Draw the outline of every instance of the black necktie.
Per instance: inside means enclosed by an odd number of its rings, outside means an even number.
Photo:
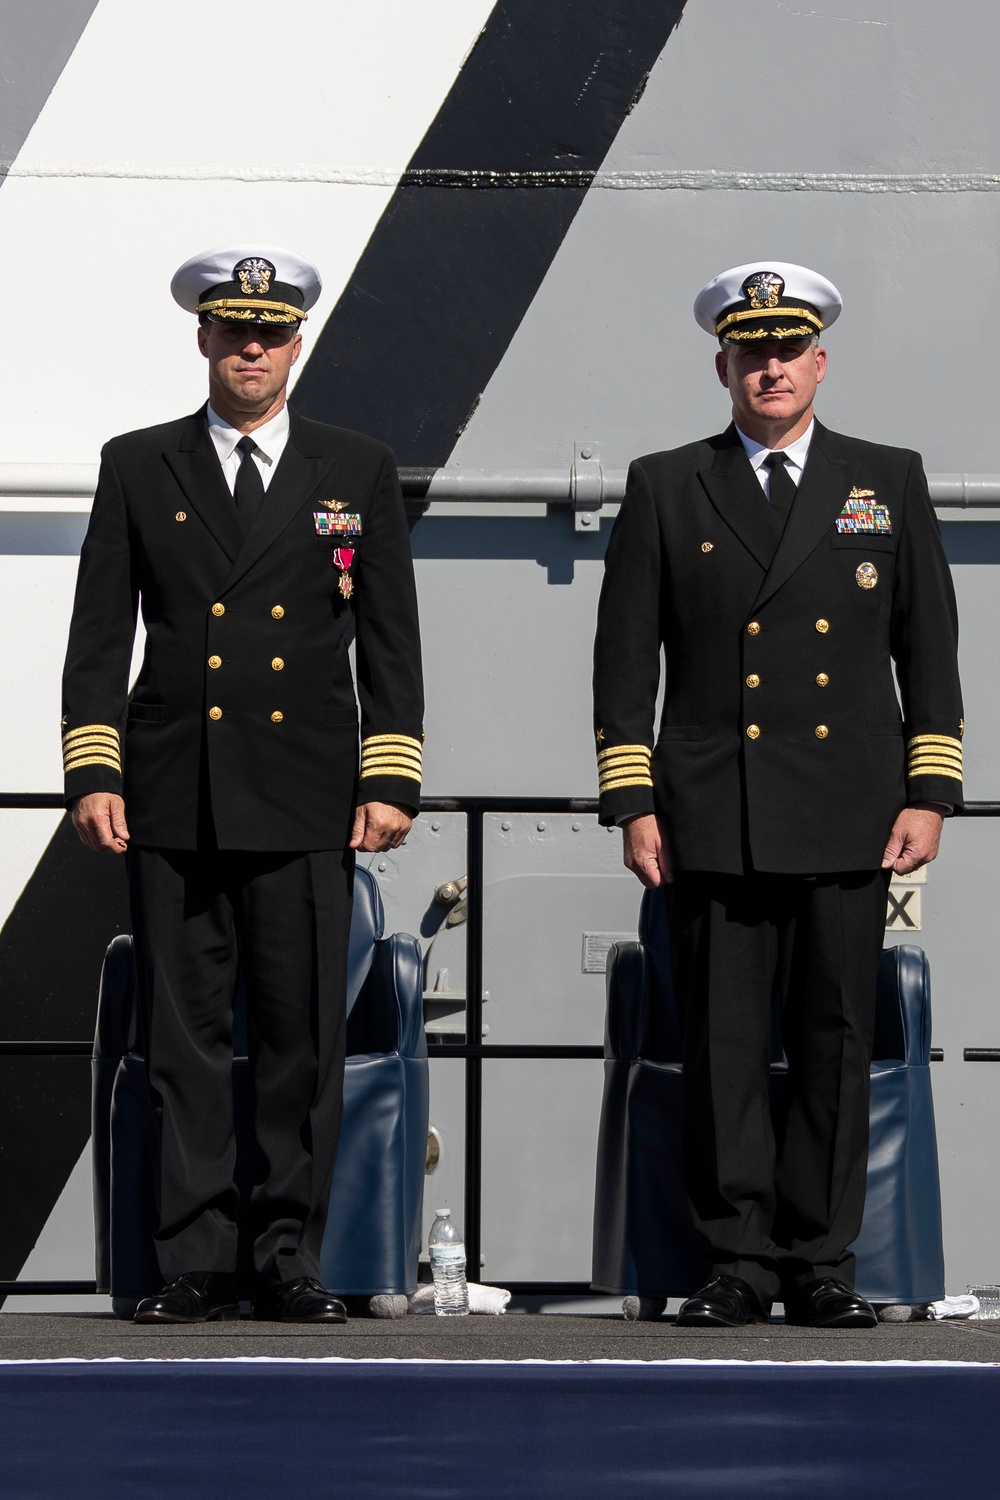
[[[244,436],[236,446],[242,457],[235,484],[234,496],[238,515],[245,533],[249,533],[263,502],[265,493],[262,477],[253,456],[256,446],[251,436]]]
[[[763,465],[769,470],[768,496],[776,533],[779,538],[782,533],[796,494],[796,486],[788,471],[784,453],[780,451],[770,452]]]

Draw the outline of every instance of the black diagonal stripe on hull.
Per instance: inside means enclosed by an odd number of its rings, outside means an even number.
[[[304,415],[373,433],[391,444],[403,465],[433,465],[445,462],[473,405],[496,369],[534,296],[619,128],[683,11],[685,0],[545,0],[499,0],[477,45],[411,162],[299,378],[292,401]]]
[[[0,1034],[4,1040],[76,1040],[93,1036],[98,985],[105,947],[115,933],[129,930],[127,892],[123,859],[93,854],[81,845],[67,817],[58,827],[0,934]],[[86,1058],[9,1057],[0,1060],[0,1280],[15,1279],[36,1241],[90,1134],[90,1064]]]
[[[90,1136],[91,1065],[87,1057],[17,1057],[0,1057],[0,1202],[4,1220],[0,1236],[0,1280],[15,1280],[36,1242]],[[92,1266],[80,1265],[73,1268],[73,1277],[88,1279],[94,1275]]]

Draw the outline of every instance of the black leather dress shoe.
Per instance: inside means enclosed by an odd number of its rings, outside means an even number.
[[[342,1324],[348,1320],[344,1303],[327,1291],[318,1279],[303,1276],[290,1282],[282,1283],[255,1297],[252,1304],[252,1315],[254,1320],[303,1323],[331,1323]]]
[[[785,1298],[785,1322],[792,1325],[819,1328],[855,1328],[876,1326],[878,1319],[873,1307],[864,1298],[841,1282],[833,1278],[818,1279]]]
[[[751,1286],[740,1278],[723,1273],[713,1279],[696,1294],[683,1302],[676,1318],[676,1326],[722,1326],[735,1327],[769,1322],[770,1304],[765,1305]]]
[[[234,1277],[229,1273],[184,1273],[156,1295],[139,1301],[133,1320],[140,1323],[200,1323],[204,1322],[238,1320],[240,1313]]]

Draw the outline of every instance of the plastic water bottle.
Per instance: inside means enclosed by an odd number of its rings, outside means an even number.
[[[435,1312],[439,1316],[466,1316],[469,1311],[465,1248],[458,1227],[451,1219],[450,1208],[436,1209],[436,1216],[428,1238],[428,1247],[434,1287]]]

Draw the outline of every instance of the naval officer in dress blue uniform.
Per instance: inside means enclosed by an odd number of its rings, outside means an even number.
[[[875,1312],[853,1289],[854,1259],[848,1248],[861,1228],[866,1178],[869,1076],[876,978],[890,874],[916,870],[937,854],[942,817],[962,800],[962,725],[954,592],[918,454],[835,434],[814,418],[814,399],[828,360],[818,338],[841,312],[841,297],[829,280],[802,266],[764,261],[729,269],[702,288],[694,307],[697,323],[717,340],[716,371],[732,402],[732,424],[718,436],[635,460],[607,554],[596,643],[595,718],[602,822],[623,826],[625,864],[647,885],[668,893],[674,977],[684,1037],[686,1171],[692,1217],[704,1240],[707,1284],[681,1307],[678,1323],[737,1325],[767,1319],[773,1299],[783,1299],[787,1321],[812,1326],[869,1326]],[[772,1001],[777,993],[788,1068],[788,1114],[782,1138],[776,1142],[767,1106]],[[661,722],[653,734],[662,649],[666,682]]]
[[[398,847],[420,803],[422,698],[417,612],[406,522],[393,455],[377,440],[300,418],[286,403],[287,378],[301,351],[300,327],[321,291],[317,269],[296,253],[250,242],[194,256],[173,277],[173,296],[198,322],[198,347],[208,363],[209,403],[189,417],[115,438],[107,444],[80,566],[65,669],[62,730],[66,799],[79,834],[91,849],[127,856],[142,1023],[157,1132],[158,1259],[167,1286],[138,1307],[139,1322],[189,1322],[236,1317],[236,1214],[231,1086],[233,992],[239,958],[245,986],[260,1173],[251,1204],[256,1318],[342,1323],[345,1310],[319,1280],[319,1254],[342,1109],[347,949],[355,852]],[[138,610],[147,631],[143,661],[131,694],[127,682]],[[347,655],[356,643],[357,691]]]

